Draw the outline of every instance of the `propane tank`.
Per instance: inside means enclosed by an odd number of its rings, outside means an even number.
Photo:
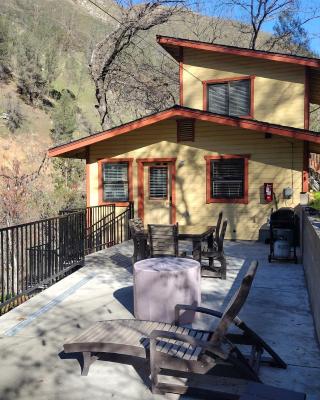
[[[283,259],[289,258],[290,254],[290,246],[288,240],[282,239],[283,238],[276,240],[274,243],[274,254],[275,258],[285,258]]]

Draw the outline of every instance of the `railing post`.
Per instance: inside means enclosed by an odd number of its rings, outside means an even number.
[[[112,232],[113,238],[112,243],[115,244],[116,244],[117,240],[116,239],[116,215],[115,211],[116,209],[114,204],[113,203],[112,212]]]
[[[52,229],[51,225],[51,221],[49,218],[47,226],[47,244],[46,242],[47,249],[47,253],[48,267],[47,272],[48,276],[51,276],[52,274],[52,258],[53,254],[52,249],[52,234],[51,229]]]

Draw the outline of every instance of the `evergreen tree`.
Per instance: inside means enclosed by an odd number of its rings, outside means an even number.
[[[272,39],[282,51],[285,51],[294,54],[298,54],[307,56],[311,56],[310,43],[309,36],[307,32],[304,28],[301,20],[293,11],[289,10],[285,10],[280,14],[278,19],[274,27],[274,38]]]
[[[3,18],[5,17],[0,16],[0,80],[2,79],[6,79],[10,74],[10,33],[9,26],[8,22]]]
[[[58,101],[52,114],[53,127],[51,131],[52,138],[55,143],[70,141],[72,138],[73,132],[75,131],[77,123],[76,124],[77,105],[73,95],[67,90],[63,90],[61,96],[61,97]]]
[[[18,43],[17,56],[18,87],[20,93],[25,100],[32,105],[36,105],[37,101],[41,99],[46,89],[47,83],[43,76],[43,72],[40,56],[37,50],[36,42],[32,36],[28,38],[25,38]]]

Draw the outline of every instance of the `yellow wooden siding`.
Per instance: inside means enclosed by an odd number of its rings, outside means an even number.
[[[211,53],[203,51],[197,51],[190,49],[184,49],[183,93],[183,106],[199,109],[203,109],[203,88],[202,81],[216,79],[232,78],[233,77],[255,75],[254,86],[254,118],[263,121],[300,128],[304,128],[304,84],[305,74],[304,67],[295,65],[256,59],[245,57]]]
[[[309,151],[312,153],[320,154],[320,144],[316,143],[309,143]]]
[[[91,146],[90,151],[90,205],[98,205],[98,177],[97,160],[109,157],[134,158],[133,169],[133,181],[135,208],[137,211],[137,158],[147,158],[176,157],[177,161],[176,195],[177,221],[181,224],[193,224],[214,223],[220,210],[224,210],[224,216],[229,220],[228,237],[240,239],[257,239],[260,226],[265,222],[274,204],[264,204],[262,187],[264,182],[273,182],[276,195],[280,206],[294,206],[298,204],[302,181],[303,153],[303,142],[274,136],[270,139],[266,139],[263,133],[254,132],[202,122],[196,122],[195,142],[176,143],[176,126],[175,121],[165,121],[150,127],[141,129]],[[206,204],[206,167],[204,156],[216,154],[250,154],[249,169],[249,204]],[[283,189],[291,186],[293,181],[294,199],[285,201],[282,195]]]
[[[310,86],[310,103],[316,104],[320,104],[320,69],[310,68],[309,72]]]

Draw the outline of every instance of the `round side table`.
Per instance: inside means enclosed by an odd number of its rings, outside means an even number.
[[[195,306],[199,306],[201,301],[201,275],[200,264],[198,261],[186,258],[172,257],[159,257],[157,258],[151,258],[139,261],[134,264],[133,272],[134,292],[134,314],[137,319],[173,323],[175,319],[175,308],[176,304],[186,304]],[[194,319],[194,311],[185,311],[181,316],[181,323],[192,323]]]

